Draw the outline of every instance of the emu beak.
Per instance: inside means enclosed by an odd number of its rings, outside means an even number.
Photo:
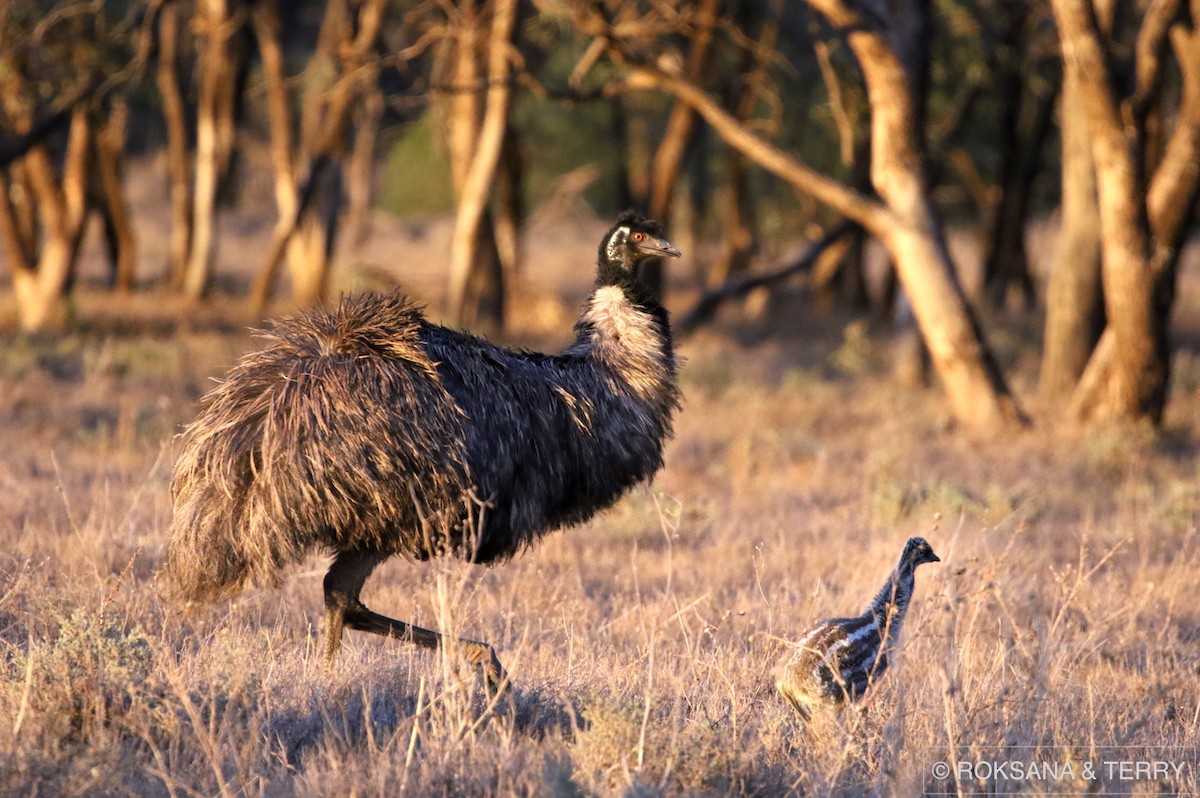
[[[924,560],[927,562],[941,562],[941,559],[931,550],[930,550],[926,559]]]
[[[663,238],[649,237],[646,240],[638,245],[638,250],[654,256],[675,258],[680,257],[682,253]]]

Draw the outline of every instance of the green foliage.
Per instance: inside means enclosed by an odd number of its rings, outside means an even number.
[[[511,130],[516,133],[523,170],[523,201],[533,209],[552,195],[561,177],[582,167],[596,167],[596,178],[583,192],[588,202],[606,215],[619,210],[615,183],[623,153],[613,143],[612,102],[565,103],[518,91],[514,96],[510,114]],[[403,217],[425,217],[453,212],[455,205],[449,162],[443,145],[439,140],[433,113],[428,113],[406,127],[387,153],[386,178],[378,203],[382,209]],[[549,53],[540,78],[550,85],[565,84],[566,77],[580,54],[574,43],[560,43]],[[638,107],[650,131],[661,128],[661,118],[669,104],[664,98],[645,96]]]
[[[399,216],[409,217],[436,216],[454,211],[454,193],[448,160],[444,151],[435,140],[431,116],[427,114],[406,127],[388,153],[385,169],[386,176],[378,201],[379,207]]]
[[[58,619],[57,633],[50,639],[33,642],[27,649],[14,651],[6,663],[2,687],[3,703],[15,717],[24,715],[27,731],[53,749],[67,743],[81,743],[100,736],[132,715],[153,711],[159,705],[144,689],[153,676],[154,660],[149,639],[136,623],[118,618],[115,613],[80,606]]]
[[[882,525],[891,526],[909,517],[932,517],[936,512],[947,518],[954,518],[961,514],[977,515],[985,509],[986,505],[972,495],[962,486],[953,482],[935,478],[921,483],[905,483],[892,481],[881,484],[870,495],[871,512]]]

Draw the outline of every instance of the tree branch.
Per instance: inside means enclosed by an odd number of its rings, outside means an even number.
[[[824,252],[855,227],[854,221],[842,220],[816,241],[808,245],[793,262],[772,272],[729,281],[702,296],[691,310],[682,315],[675,325],[680,335],[687,335],[713,316],[721,304],[733,299],[745,296],[755,289],[779,283],[798,273],[809,270]]]
[[[1183,84],[1182,95],[1175,128],[1164,151],[1164,155],[1151,179],[1147,195],[1147,211],[1159,254],[1155,262],[1165,262],[1164,251],[1178,250],[1195,204],[1200,173],[1197,168],[1200,157],[1200,22],[1194,22],[1190,31],[1179,25],[1173,27],[1169,35],[1178,61]]]
[[[488,50],[488,79],[493,84],[487,91],[485,112],[472,158],[464,179],[452,245],[450,272],[449,302],[451,314],[458,319],[463,318],[467,285],[474,257],[481,222],[498,164],[509,112],[510,91],[504,79],[509,70],[509,53],[516,10],[516,0],[495,0]]]
[[[1141,28],[1138,32],[1135,48],[1135,90],[1129,104],[1131,119],[1135,131],[1142,134],[1148,112],[1161,87],[1163,70],[1162,57],[1165,51],[1169,29],[1180,11],[1181,0],[1152,0],[1145,12]]]
[[[0,137],[0,168],[23,157],[31,149],[68,121],[75,106],[89,96],[100,80],[98,74],[94,74],[87,79],[82,81],[64,96],[59,98],[52,107],[33,120],[26,131],[19,134]]]
[[[791,155],[752,132],[749,127],[724,110],[715,98],[692,82],[647,65],[635,65],[630,67],[626,84],[627,89],[648,88],[669,92],[693,107],[721,138],[752,161],[795,187],[862,225],[877,236],[883,232],[888,211],[883,205],[810,168]]]

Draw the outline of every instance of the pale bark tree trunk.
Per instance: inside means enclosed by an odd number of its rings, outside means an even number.
[[[113,287],[122,292],[128,292],[134,287],[136,259],[136,238],[133,231],[130,212],[124,194],[121,169],[125,146],[128,106],[124,100],[116,100],[109,112],[108,118],[95,138],[95,160],[99,181],[101,212],[104,218],[110,258],[113,269]]]
[[[294,155],[293,139],[277,7],[275,0],[263,0],[255,6],[252,15],[252,24],[262,64],[264,85],[266,91],[271,160],[274,173],[274,191],[278,215],[269,250],[269,266],[262,271],[252,287],[249,303],[253,313],[261,313],[265,308],[278,266],[282,260],[290,238],[296,228],[300,202]]]
[[[458,5],[453,35],[445,44],[449,54],[443,73],[449,76],[437,82],[451,86],[451,94],[442,104],[443,124],[456,200],[461,197],[474,153],[483,108],[479,59],[479,41],[483,12],[473,0],[461,0]]]
[[[72,114],[61,180],[57,176],[44,143],[31,148],[25,157],[25,167],[41,224],[42,238],[39,246],[29,244],[16,250],[37,254],[31,258],[14,258],[12,275],[14,291],[18,304],[21,328],[27,331],[36,331],[60,325],[62,321],[62,300],[75,263],[86,210],[86,182],[90,129],[87,111],[83,105],[78,105]],[[3,227],[16,230],[20,223],[14,218]],[[9,218],[9,202],[0,213]],[[11,106],[9,112],[15,119],[20,117]]]
[[[451,254],[448,310],[455,323],[471,323],[474,309],[469,295],[470,279],[475,264],[485,212],[503,147],[511,93],[509,82],[511,40],[516,7],[516,0],[495,0],[492,9],[491,31],[488,38],[486,110],[463,174]],[[466,155],[465,146],[459,153],[460,157]],[[503,324],[503,313],[501,309],[499,322]],[[460,54],[460,62],[467,56]]]
[[[933,364],[946,387],[957,418],[971,425],[996,427],[1016,422],[1022,417],[989,351],[962,291],[937,213],[928,196],[923,146],[922,90],[928,72],[916,50],[925,45],[917,31],[909,31],[892,19],[875,21],[876,28],[859,13],[858,6],[836,0],[810,0],[834,25],[848,29],[847,40],[863,71],[871,110],[871,177],[874,188],[889,210],[890,223],[875,233],[890,251],[914,317]],[[897,52],[895,41],[908,46]],[[924,15],[906,14],[910,21]]]
[[[313,202],[298,209],[302,217],[296,236],[289,243],[288,263],[291,276],[294,302],[303,305],[323,301],[327,289],[333,252],[345,203],[343,166],[348,150],[349,127],[357,98],[369,92],[378,79],[378,69],[371,54],[381,30],[385,8],[385,0],[361,0],[350,5],[343,0],[335,0],[331,5],[342,7],[327,12],[317,56],[325,59],[335,78],[327,87],[319,77],[308,89],[303,108],[301,153],[310,164],[306,190],[313,193]]]
[[[463,202],[480,134],[485,105],[486,68],[480,60],[490,60],[487,51],[491,34],[486,29],[491,18],[486,5],[470,0],[463,0],[445,7],[450,17],[450,34],[439,47],[434,68],[437,83],[452,87],[450,92],[437,95],[433,109],[435,118],[447,147],[456,202]],[[501,333],[505,325],[506,282],[491,210],[485,207],[478,219],[476,235],[465,271],[451,269],[447,290],[447,313],[456,323],[475,328],[488,335]],[[455,239],[460,235],[456,221]]]
[[[207,293],[210,284],[214,251],[214,227],[219,184],[230,162],[235,132],[233,127],[236,78],[234,44],[238,23],[231,13],[228,0],[199,0],[195,20],[199,37],[203,39],[200,57],[200,88],[197,106],[195,168],[190,246],[184,278],[184,292],[190,299],[199,299]]]
[[[1103,294],[1101,286],[1099,223],[1095,178],[1086,115],[1076,85],[1078,79],[1074,62],[1064,63],[1064,84],[1061,99],[1061,159],[1062,163],[1061,228],[1058,249],[1046,288],[1046,316],[1040,390],[1045,399],[1054,401],[1066,398],[1075,387],[1103,328]]]
[[[363,79],[364,89],[362,99],[354,113],[354,138],[346,174],[347,207],[345,217],[345,236],[351,247],[356,249],[362,246],[370,233],[370,214],[374,183],[375,150],[378,131],[385,108],[385,99],[378,85],[378,74],[376,69]]]
[[[30,178],[30,170],[26,161],[20,161],[10,167],[12,191],[9,195],[12,205],[14,217],[14,225],[26,246],[26,262],[31,264],[36,263],[38,235],[38,216],[36,208],[37,202]]]
[[[1075,63],[1080,100],[1087,112],[1096,172],[1103,257],[1102,274],[1108,325],[1072,399],[1071,412],[1081,419],[1144,419],[1161,422],[1169,378],[1168,318],[1173,294],[1179,244],[1195,204],[1198,178],[1195,162],[1200,154],[1200,39],[1194,19],[1189,26],[1178,20],[1157,29],[1164,37],[1168,30],[1184,83],[1176,123],[1162,160],[1146,186],[1141,177],[1145,140],[1140,129],[1126,133],[1125,115],[1121,111],[1091,4],[1085,0],[1052,0],[1066,59]],[[1156,30],[1152,24],[1157,19],[1177,20],[1181,0],[1166,0],[1152,4],[1142,30]]]
[[[192,235],[192,168],[185,108],[178,75],[178,8],[175,2],[165,2],[159,12],[158,55],[156,69],[156,82],[163,105],[163,113],[167,135],[167,162],[170,179],[170,213],[171,223],[168,250],[168,272],[171,285],[177,289],[183,289]]]
[[[263,0],[254,7],[253,24],[263,63],[271,133],[271,150],[279,215],[268,254],[252,286],[249,301],[251,312],[261,314],[267,305],[279,268],[285,258],[290,272],[293,302],[302,306],[322,301],[326,292],[331,261],[344,199],[341,161],[345,154],[348,126],[355,107],[355,98],[364,93],[369,95],[379,72],[370,59],[383,20],[383,0],[367,0],[356,4],[355,14],[345,0],[333,0],[327,5],[318,40],[317,51],[307,69],[309,79],[302,105],[300,146],[293,144],[276,4]]]
[[[1007,388],[965,300],[937,216],[925,190],[923,153],[920,149],[911,83],[904,64],[877,26],[888,22],[867,19],[839,0],[810,0],[833,24],[848,31],[848,40],[863,69],[872,112],[872,180],[883,203],[875,202],[814,171],[748,130],[692,82],[650,67],[632,66],[629,84],[662,88],[691,103],[717,133],[760,165],[805,192],[859,222],[883,242],[893,256],[900,278],[909,296],[918,325],[949,398],[956,418],[965,425],[978,428],[997,428],[1022,422],[1023,416]]]
[[[5,257],[10,269],[13,273],[33,271],[36,254],[33,250],[32,238],[23,230],[19,215],[19,204],[13,201],[13,194],[20,190],[13,185],[19,181],[10,180],[3,169],[0,169],[0,241],[3,242]]]

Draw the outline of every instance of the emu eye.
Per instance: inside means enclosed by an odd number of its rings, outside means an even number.
[[[631,235],[631,239],[635,242],[641,242],[645,237],[643,233],[639,232],[633,232]]]

